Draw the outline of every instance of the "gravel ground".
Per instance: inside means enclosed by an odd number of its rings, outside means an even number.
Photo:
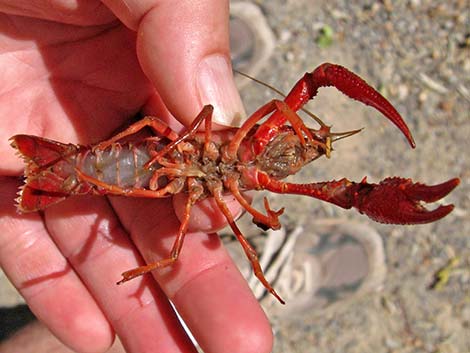
[[[320,160],[302,172],[296,180],[311,181],[345,177],[358,181],[366,174],[373,183],[388,176],[399,175],[432,184],[458,176],[463,182],[444,202],[456,204],[455,212],[439,222],[421,226],[387,226],[374,223],[352,211],[346,211],[303,197],[270,195],[273,208],[286,206],[286,214],[281,218],[284,225],[291,228],[300,223],[308,230],[316,218],[341,217],[359,221],[373,227],[384,237],[388,275],[382,290],[336,305],[303,313],[284,320],[273,320],[276,335],[274,353],[315,352],[375,352],[380,353],[431,352],[454,353],[470,351],[470,217],[470,164],[466,152],[470,151],[470,4],[469,0],[439,1],[411,0],[405,1],[287,0],[257,1],[276,37],[276,44],[272,58],[257,77],[286,92],[303,73],[326,61],[338,63],[350,68],[384,93],[401,112],[413,132],[418,148],[411,150],[396,128],[374,111],[344,97],[333,89],[325,88],[308,108],[339,131],[366,127],[362,133],[338,143],[330,160]],[[272,91],[254,84],[244,87],[242,94],[249,112],[273,97]],[[18,303],[18,298],[6,282],[0,278],[0,308]],[[435,274],[449,263],[453,263],[448,280],[438,291],[429,289]],[[333,30],[331,45],[318,45],[322,32],[327,26]],[[248,225],[249,220],[246,216],[242,221],[244,231],[251,236],[257,233],[256,228]]]
[[[389,226],[377,224],[352,211],[344,211],[304,197],[284,196],[270,196],[274,208],[286,205],[286,213],[282,219],[285,226],[292,227],[300,223],[307,229],[317,218],[342,217],[360,221],[374,227],[384,237],[388,275],[382,290],[350,301],[275,322],[276,339],[274,352],[344,352],[470,352],[470,217],[469,212],[470,166],[466,151],[470,151],[470,1],[308,1],[255,1],[262,9],[278,41],[272,59],[258,77],[286,92],[303,73],[326,61],[342,64],[359,74],[388,97],[402,114],[412,130],[417,146],[415,150],[410,149],[398,131],[376,112],[344,97],[333,89],[323,89],[309,109],[340,131],[365,127],[361,134],[338,143],[330,160],[320,160],[303,170],[298,179],[306,181],[328,180],[343,177],[358,181],[365,175],[375,182],[389,176],[399,175],[432,184],[458,176],[462,182],[458,189],[445,199],[445,203],[454,203],[457,207],[452,214],[439,222],[421,226]],[[249,112],[272,97],[272,92],[258,86],[248,86],[241,92]],[[435,273],[449,264],[453,263],[448,282],[439,290],[429,289]],[[326,26],[333,30],[332,43],[326,47],[317,45]],[[246,233],[254,231],[245,225]]]

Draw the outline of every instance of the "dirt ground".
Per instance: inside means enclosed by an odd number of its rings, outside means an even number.
[[[305,197],[285,196],[270,196],[274,207],[286,206],[286,213],[282,218],[283,225],[291,228],[301,223],[308,232],[318,219],[334,217],[356,220],[371,226],[381,234],[385,243],[387,277],[382,289],[347,302],[307,312],[274,323],[276,338],[274,352],[294,353],[299,352],[394,352],[470,352],[470,217],[469,213],[470,169],[468,154],[470,145],[470,1],[464,1],[308,1],[269,1],[256,1],[262,9],[277,40],[272,59],[258,77],[285,92],[307,71],[326,61],[341,64],[356,72],[386,95],[399,110],[412,130],[417,146],[415,150],[410,149],[398,130],[376,112],[344,97],[331,88],[322,89],[318,97],[309,106],[310,110],[338,130],[365,128],[360,134],[337,143],[331,159],[323,159],[306,168],[296,180],[309,181],[323,181],[344,177],[358,181],[367,175],[370,182],[376,182],[388,176],[404,176],[430,184],[442,182],[453,177],[460,177],[463,183],[443,203],[455,203],[456,208],[450,216],[433,224],[418,226],[397,226],[377,224],[353,211],[345,211]],[[251,85],[241,91],[249,112],[273,96],[272,91]],[[449,279],[440,290],[430,289],[435,274],[452,262]],[[321,36],[327,26],[333,30],[331,45],[321,45]]]
[[[412,150],[396,128],[376,111],[346,98],[332,88],[324,88],[308,108],[340,132],[365,127],[360,134],[337,143],[331,159],[321,159],[301,172],[296,181],[324,181],[344,177],[358,181],[367,175],[370,182],[376,182],[388,176],[404,176],[429,184],[438,183],[454,177],[461,177],[461,185],[443,201],[457,205],[454,212],[439,222],[420,226],[397,226],[377,224],[354,211],[345,211],[305,197],[270,195],[273,208],[286,207],[286,212],[281,219],[284,226],[291,229],[300,223],[308,233],[318,219],[337,217],[365,223],[378,231],[384,239],[387,269],[386,281],[381,289],[336,305],[312,310],[281,320],[273,320],[275,335],[275,353],[313,352],[318,353],[350,352],[403,353],[413,352],[452,353],[470,352],[470,196],[470,66],[470,0],[435,1],[417,0],[398,1],[294,0],[262,0],[253,2],[260,6],[276,38],[274,53],[266,66],[256,77],[285,92],[306,72],[327,61],[346,66],[380,89],[397,108],[411,128],[418,148]],[[241,91],[249,113],[274,96],[272,91],[251,83]],[[19,301],[8,283],[0,278],[0,308],[13,305]],[[435,274],[449,264],[449,278],[440,289],[430,289]],[[251,236],[258,232],[245,217],[242,221],[244,231]],[[321,42],[325,28],[332,28],[331,43],[326,45]]]

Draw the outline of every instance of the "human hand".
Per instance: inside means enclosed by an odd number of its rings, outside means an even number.
[[[0,1],[0,29],[3,34],[0,66],[3,74],[0,105],[3,126],[0,132],[0,152],[3,158],[0,168],[0,264],[14,285],[18,288],[37,317],[68,346],[79,352],[105,351],[117,333],[128,352],[196,352],[179,323],[168,301],[172,300],[205,352],[269,352],[272,344],[271,330],[265,316],[242,277],[215,235],[206,234],[221,225],[217,215],[208,215],[203,210],[209,202],[193,210],[194,224],[205,231],[188,233],[177,265],[116,287],[121,272],[154,260],[167,257],[179,224],[170,199],[157,200],[87,197],[72,198],[48,209],[42,214],[16,215],[13,201],[19,184],[15,176],[21,174],[22,164],[8,144],[8,138],[17,133],[39,135],[64,142],[85,143],[97,142],[109,136],[131,116],[142,110],[166,120],[173,128],[179,125],[166,108],[184,125],[188,125],[206,103],[216,105],[215,120],[223,124],[242,112],[241,102],[233,86],[228,58],[228,6],[226,1],[128,1],[124,2],[104,1],[109,7],[97,1],[78,1],[76,7],[65,1]]]

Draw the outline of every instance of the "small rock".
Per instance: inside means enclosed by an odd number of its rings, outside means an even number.
[[[286,43],[287,42],[291,39],[292,35],[292,32],[286,29],[283,29],[280,33],[279,37],[279,41],[282,43]]]
[[[423,104],[424,103],[427,101],[428,97],[428,92],[423,90],[423,91],[420,92],[418,98],[419,103]]]
[[[421,0],[410,0],[410,7],[413,9],[415,9],[421,6]]]
[[[394,28],[393,25],[394,24],[390,21],[388,21],[384,23],[384,27],[387,31],[388,32],[392,32]]]
[[[383,0],[384,8],[385,6],[386,11],[391,12],[394,10],[393,3],[391,0]]]
[[[291,51],[287,51],[289,52],[286,52],[284,56],[286,61],[288,62],[292,62],[294,60],[295,56],[293,52]]]
[[[399,100],[403,101],[404,100],[408,97],[409,93],[409,89],[407,85],[405,84],[401,84],[399,85],[398,86],[397,95]]]
[[[451,113],[452,112],[455,105],[455,99],[449,98],[450,99],[443,100],[439,102],[438,107],[441,110],[447,113]]]
[[[431,55],[432,59],[437,59],[441,58],[441,54],[440,50],[439,50],[435,48],[432,51]]]
[[[401,345],[402,344],[398,341],[388,337],[385,340],[385,346],[389,349],[393,350],[398,349]]]

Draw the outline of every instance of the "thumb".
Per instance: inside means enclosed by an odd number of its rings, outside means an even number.
[[[237,125],[244,116],[244,112],[240,97],[234,83],[230,59],[229,40],[229,5],[227,0],[203,0],[157,1],[126,0],[126,6],[117,6],[115,1],[108,1],[109,5],[124,23],[138,32],[137,45],[137,53],[142,67],[147,76],[153,83],[168,108],[175,117],[186,126],[190,124],[206,103],[214,106],[213,122],[223,125]]]

